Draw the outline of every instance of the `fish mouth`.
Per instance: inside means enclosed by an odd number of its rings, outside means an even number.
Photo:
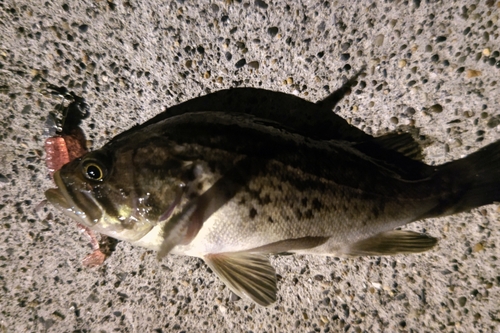
[[[74,192],[64,183],[59,170],[55,172],[53,177],[57,187],[50,189],[45,192],[45,196],[49,202],[66,215],[80,223],[88,227],[92,227],[98,222],[102,215],[102,208],[97,204],[90,194],[84,191]]]

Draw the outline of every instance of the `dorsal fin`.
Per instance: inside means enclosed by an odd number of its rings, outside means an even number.
[[[421,146],[418,144],[410,133],[395,133],[389,133],[373,139],[373,143],[374,142],[381,147],[388,150],[393,150],[397,151],[405,156],[415,160],[421,160],[423,159]]]
[[[421,161],[422,157],[421,148],[409,133],[404,133],[400,134],[394,133],[390,133],[380,137],[371,139],[364,142],[354,144],[353,147],[372,159],[380,166],[392,171],[403,179],[410,180],[414,180],[424,178],[432,174],[433,169]]]

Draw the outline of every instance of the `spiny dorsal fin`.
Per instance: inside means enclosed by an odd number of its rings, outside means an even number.
[[[344,251],[344,254],[352,256],[375,256],[401,254],[417,253],[426,251],[432,248],[437,243],[437,239],[427,235],[418,233],[412,231],[396,230],[383,232],[366,239],[357,242]]]
[[[260,254],[241,252],[235,252],[233,253],[222,253],[205,255],[204,259],[207,264],[234,293],[241,297],[248,297],[260,305],[267,306],[275,302],[277,290],[275,270],[271,265],[267,256]]]

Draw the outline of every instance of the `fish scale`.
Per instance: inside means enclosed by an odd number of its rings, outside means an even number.
[[[311,179],[311,189],[299,191],[294,185],[293,181],[280,179],[279,173],[257,177],[249,182],[248,188],[254,191],[242,191],[229,203],[213,215],[214,222],[210,218],[206,223],[213,224],[212,233],[200,234],[185,251],[189,252],[193,249],[202,250],[197,254],[201,257],[204,253],[247,251],[267,244],[276,242],[286,239],[331,235],[332,240],[340,246],[344,243],[353,243],[368,236],[406,224],[412,220],[412,216],[398,204],[389,204],[388,211],[377,214],[372,213],[381,206],[381,199],[372,198],[368,200],[356,198],[352,190],[330,184],[320,191],[314,189],[314,181]],[[318,202],[315,207],[311,206],[300,215],[296,214],[301,208],[303,198],[308,198],[313,202]],[[268,205],[259,204],[259,200],[255,196],[264,193],[270,193],[271,201]],[[219,241],[221,229],[224,233],[224,242]],[[339,255],[343,254],[330,251],[324,255]],[[425,211],[425,206],[420,205],[420,210]],[[279,189],[271,185],[279,183]],[[309,253],[305,249],[300,253]],[[405,204],[405,208],[413,208]],[[255,208],[255,214],[250,213]],[[312,253],[317,253],[313,248]],[[309,218],[306,212],[310,212]]]

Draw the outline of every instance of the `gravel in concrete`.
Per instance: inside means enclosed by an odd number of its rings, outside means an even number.
[[[451,217],[415,222],[407,228],[426,232],[441,239],[437,247],[428,253],[406,256],[342,259],[302,256],[271,257],[279,275],[279,301],[267,309],[233,296],[199,258],[170,256],[158,263],[154,253],[120,242],[104,265],[95,269],[83,268],[81,261],[91,248],[72,222],[48,206],[35,213],[46,189],[53,186],[45,168],[43,151],[45,120],[61,100],[43,93],[44,81],[67,87],[88,101],[92,114],[83,126],[94,147],[99,147],[115,135],[160,113],[165,107],[224,88],[247,86],[286,92],[313,101],[322,100],[365,64],[366,71],[351,94],[334,111],[373,136],[399,129],[418,132],[425,147],[425,162],[439,164],[468,154],[500,138],[500,39],[500,1],[396,1],[374,2],[254,0],[216,1],[39,1],[7,0],[0,2],[0,194],[0,332],[446,332],[498,332],[500,324],[500,215],[495,204]]]

